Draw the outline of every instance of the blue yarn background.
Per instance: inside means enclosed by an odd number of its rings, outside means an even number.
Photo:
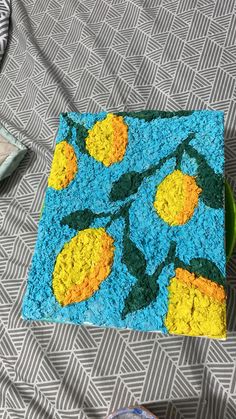
[[[75,178],[66,189],[58,192],[49,187],[46,192],[43,214],[39,224],[38,236],[29,276],[27,289],[23,304],[23,318],[28,319],[79,323],[91,323],[95,325],[131,328],[142,330],[157,330],[167,333],[164,323],[168,305],[168,293],[167,288],[170,278],[174,276],[174,267],[170,265],[164,268],[158,280],[160,291],[156,301],[146,308],[127,315],[125,320],[121,320],[121,313],[124,306],[124,301],[136,279],[128,272],[126,266],[121,263],[122,253],[122,243],[124,223],[122,219],[117,220],[106,230],[115,240],[115,256],[111,274],[102,283],[99,289],[89,300],[62,308],[53,295],[51,284],[56,257],[66,243],[77,233],[67,226],[61,226],[60,222],[63,217],[74,211],[88,208],[98,213],[114,211],[121,206],[121,202],[109,202],[109,194],[112,183],[127,171],[142,171],[170,153],[193,131],[196,135],[191,143],[207,160],[216,173],[224,173],[224,156],[223,113],[216,111],[196,111],[187,117],[164,119],[156,119],[150,122],[135,118],[125,117],[125,121],[128,126],[128,145],[124,159],[108,168],[88,155],[81,154],[75,142],[75,129],[71,142],[74,147],[78,160],[78,172]],[[157,185],[170,173],[175,169],[175,159],[169,159],[156,174],[144,180],[130,209],[131,238],[146,256],[148,273],[153,273],[160,262],[166,257],[171,239],[177,242],[177,255],[187,264],[192,258],[204,257],[213,261],[225,276],[224,219],[224,209],[213,209],[205,206],[201,199],[190,221],[183,226],[171,227],[158,217],[153,205]],[[83,124],[88,130],[97,121],[105,118],[106,112],[95,114],[85,114],[69,113],[70,119]],[[180,169],[185,173],[192,175],[196,174],[197,164],[184,153]],[[64,118],[61,114],[59,128],[56,140],[57,143],[65,139],[68,129]],[[92,226],[97,227],[106,225],[107,219],[98,219]]]

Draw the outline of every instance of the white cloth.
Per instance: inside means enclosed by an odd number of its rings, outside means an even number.
[[[10,0],[0,0],[0,62],[1,60],[3,55],[7,44],[8,34],[9,25],[10,7]]]

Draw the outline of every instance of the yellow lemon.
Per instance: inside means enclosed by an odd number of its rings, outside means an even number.
[[[89,135],[85,140],[86,148],[91,156],[95,159],[101,162],[106,166],[109,166],[122,160],[124,156],[126,149],[128,141],[128,130],[127,126],[124,122],[123,117],[111,114],[107,114],[106,118],[104,120],[96,122],[92,129],[89,130]]]
[[[94,292],[98,289],[100,284],[109,275],[113,263],[114,251],[113,239],[109,236],[104,228],[89,228],[81,231],[67,243],[64,246],[62,250],[57,257],[53,274],[53,282],[52,282],[54,294],[58,302],[63,306],[73,303],[82,301],[92,296]]]
[[[74,178],[77,171],[77,159],[73,147],[66,141],[62,141],[56,145],[52,165],[51,170],[48,181],[48,186],[49,186],[57,190],[65,189],[69,184]]]
[[[157,188],[154,205],[157,212],[164,221],[170,225],[175,226],[184,224],[191,218],[198,203],[199,194],[201,193],[201,189],[197,185],[194,177],[184,174],[180,170],[176,170],[166,177]]]
[[[198,277],[193,273],[181,268],[177,268],[175,277],[170,280],[170,284],[168,288],[169,292],[169,297],[168,312],[165,320],[165,324],[169,332],[175,334],[186,334],[195,336],[199,335],[217,338],[224,338],[226,334],[226,296],[224,287],[204,277]]]

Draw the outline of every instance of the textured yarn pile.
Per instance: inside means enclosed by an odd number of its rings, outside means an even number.
[[[54,155],[41,219],[39,225],[38,237],[23,305],[23,315],[25,319],[65,322],[132,329],[218,338],[226,338],[226,318],[224,220],[224,140],[223,113],[218,111],[191,111],[173,112],[141,111],[134,113],[74,113],[61,114]]]

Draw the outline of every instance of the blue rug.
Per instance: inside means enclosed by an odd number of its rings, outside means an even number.
[[[24,319],[64,322],[180,334],[225,338],[226,328],[225,267],[226,263],[224,237],[224,140],[223,113],[216,111],[168,112],[144,111],[136,113],[108,113],[89,114],[70,113],[61,115],[54,156],[41,219],[39,225],[38,237],[23,305],[23,315]]]

